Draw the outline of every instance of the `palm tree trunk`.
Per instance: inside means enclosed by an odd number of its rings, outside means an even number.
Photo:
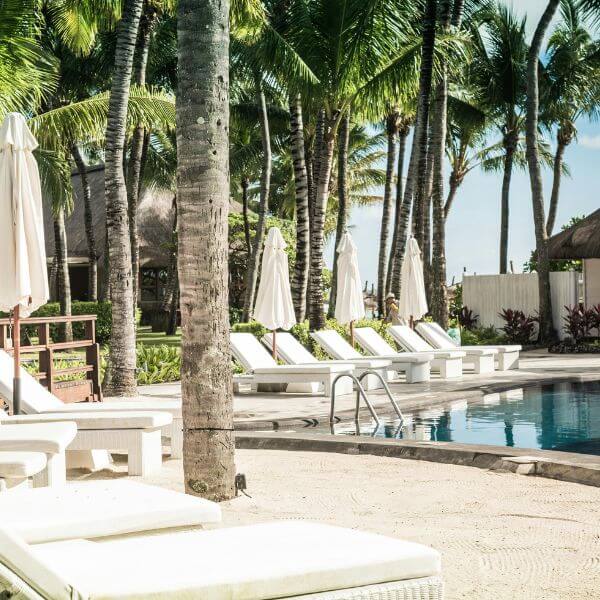
[[[518,132],[513,118],[505,127],[506,132],[504,136],[503,143],[505,151],[503,179],[501,197],[501,221],[500,244],[500,273],[503,274],[507,273],[508,265],[508,248],[510,205],[510,188],[514,159],[514,155],[517,148],[518,140]]]
[[[413,147],[412,147],[402,204],[399,227],[398,240],[392,276],[391,291],[399,298],[401,283],[401,272],[410,224],[411,206],[414,214],[415,210],[413,206],[413,195],[415,181],[418,156],[418,151],[413,140]]]
[[[172,205],[173,209],[173,221],[169,251],[169,258],[167,270],[167,278],[164,295],[162,302],[162,310],[165,316],[165,335],[173,335],[176,333],[177,321],[177,309],[179,290],[179,285],[177,269],[178,254],[177,223],[177,198],[175,194]]]
[[[249,200],[248,195],[249,183],[249,177],[243,176],[241,181],[242,195],[242,210],[245,242],[247,251],[248,259],[249,261],[252,251],[249,219],[249,208],[248,204]]]
[[[380,231],[378,265],[377,294],[377,306],[378,314],[381,319],[385,314],[385,290],[387,278],[388,252],[389,229],[390,225],[392,209],[392,194],[394,171],[397,164],[397,136],[399,124],[399,113],[394,110],[386,117],[387,147],[387,157],[381,227]]]
[[[260,195],[258,217],[252,252],[248,265],[246,280],[246,293],[243,314],[243,321],[248,322],[252,317],[257,284],[266,226],[266,217],[268,209],[272,163],[272,158],[267,107],[261,79],[257,77],[257,102],[259,107],[263,157],[260,186]]]
[[[88,178],[86,166],[80,151],[77,145],[73,145],[71,151],[75,163],[81,180],[83,200],[84,204],[84,222],[88,254],[88,299],[92,302],[96,302],[98,298],[98,253],[97,253],[93,219],[91,204],[91,189]]]
[[[350,116],[347,112],[340,123],[338,142],[338,210],[335,242],[334,247],[333,269],[328,311],[328,318],[334,318],[337,298],[337,249],[347,228],[348,204],[348,185],[347,178],[348,156],[350,129]]]
[[[183,467],[186,492],[219,501],[233,497],[235,479],[231,355],[229,342],[228,275],[229,149],[228,144],[229,120],[229,1],[213,2],[206,0],[178,0],[178,43],[177,148],[178,251],[182,323],[182,402],[184,429]]]
[[[123,396],[136,394],[136,357],[134,303],[132,287],[132,268],[127,195],[123,164],[127,112],[135,45],[143,0],[125,0],[122,17],[118,27],[114,69],[109,101],[105,149],[105,190],[110,270],[110,290],[112,305],[112,326],[108,367],[105,379],[105,391],[107,395]]]
[[[55,251],[57,267],[57,279],[58,297],[60,305],[60,314],[63,316],[71,316],[72,312],[70,277],[68,266],[67,237],[65,225],[65,218],[64,211],[61,207],[54,218],[54,229]],[[72,341],[72,327],[70,323],[61,323],[58,328],[60,341]]]
[[[386,275],[386,282],[385,289],[386,295],[392,291],[392,281],[399,239],[401,223],[404,189],[404,184],[403,175],[406,150],[406,142],[410,129],[407,124],[403,124],[400,128],[398,134],[399,142],[396,178],[396,196],[395,211],[392,242]]]
[[[538,145],[539,97],[538,74],[538,62],[544,36],[561,0],[550,0],[536,28],[528,54],[527,73],[526,130],[526,152],[531,184],[533,214],[535,229],[538,272],[539,302],[539,341],[544,342],[551,341],[555,336],[552,318],[552,309],[550,287],[550,266],[548,254],[542,179]]]
[[[428,153],[426,183],[426,192],[423,198],[422,218],[423,222],[423,236],[421,249],[422,255],[424,282],[428,304],[431,304],[432,282],[431,259],[431,218],[433,175],[433,161],[431,153],[431,142],[428,148]],[[429,136],[431,140],[431,129]]]
[[[127,185],[128,209],[132,264],[132,278],[134,305],[137,304],[137,296],[139,277],[139,240],[137,214],[143,167],[144,148],[146,139],[146,132],[144,127],[138,125],[134,130],[131,141],[129,159],[127,163]],[[152,33],[157,19],[156,11],[151,2],[144,2],[144,9],[140,21],[137,42],[134,56],[133,83],[140,86],[144,86],[146,82],[146,71]]]
[[[448,193],[444,207],[444,217],[446,220],[448,216],[454,202],[456,195],[461,183],[455,170],[453,170],[450,176],[449,181],[449,189]]]
[[[437,6],[437,0],[427,0],[423,21],[423,38],[417,111],[418,117],[415,134],[418,146],[418,163],[416,177],[415,209],[416,213],[414,234],[420,247],[423,248],[425,199],[427,191],[427,155],[428,149],[427,138],[429,123],[429,111],[431,92],[433,68],[433,56],[435,41]]]
[[[310,309],[309,318],[311,330],[319,330],[324,328],[325,324],[323,278],[323,258],[325,218],[329,193],[329,183],[331,172],[335,142],[335,123],[333,119],[325,117],[323,121],[323,133],[321,137],[321,143],[315,149],[315,164],[317,168],[313,171],[315,192],[313,212],[311,216],[312,229],[310,247],[310,266],[309,285]]]
[[[297,323],[303,323],[306,313],[306,302],[310,253],[309,210],[309,188],[304,137],[304,130],[301,98],[299,94],[290,99],[291,133],[291,145],[295,183],[296,217],[296,258],[291,286],[291,290]]]
[[[552,235],[555,224],[560,192],[561,180],[565,149],[571,143],[574,133],[574,127],[570,124],[565,124],[559,128],[557,135],[557,147],[554,158],[553,171],[553,183],[546,227],[548,238]]]

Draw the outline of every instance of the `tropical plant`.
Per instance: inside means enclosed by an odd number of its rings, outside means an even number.
[[[183,463],[185,488],[187,492],[220,501],[233,497],[235,478],[231,357],[229,345],[227,216],[229,204],[229,149],[228,138],[229,116],[229,2],[225,0],[217,3],[204,0],[179,0],[177,18],[178,37],[177,150],[177,187],[179,267],[182,314],[182,404],[184,428]]]
[[[574,342],[577,343],[583,338],[588,337],[591,329],[597,326],[594,309],[586,309],[583,303],[572,306],[564,306],[565,312],[566,313],[563,317],[564,323],[563,330],[570,335]]]
[[[456,318],[460,326],[468,330],[472,330],[477,327],[479,316],[466,306],[462,306],[453,316]]]
[[[138,385],[149,385],[177,381],[181,380],[181,349],[175,346],[163,345],[154,346],[150,345],[141,344],[137,346],[136,356],[137,364],[137,381]]]
[[[540,322],[538,318],[530,315],[526,316],[522,310],[514,309],[503,309],[499,316],[506,322],[502,329],[503,333],[504,332],[509,343],[526,345],[530,343],[535,330],[536,324]]]

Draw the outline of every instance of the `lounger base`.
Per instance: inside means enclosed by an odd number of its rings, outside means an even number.
[[[494,355],[471,356],[467,355],[463,362],[466,366],[471,368],[475,374],[485,374],[494,372],[495,368],[495,359]]]
[[[496,366],[497,370],[501,371],[512,370],[519,370],[519,350],[514,352],[499,352],[496,357]]]
[[[444,358],[442,359],[435,359],[432,363],[433,369],[438,370],[442,379],[457,378],[461,377],[463,373],[463,358]]]
[[[430,381],[430,377],[431,369],[430,362],[426,362],[424,363],[408,363],[405,368],[406,378],[406,383],[417,383],[426,382]]]
[[[47,465],[45,469],[33,476],[33,487],[58,487],[66,484],[66,465],[65,452],[53,454],[47,454]]]
[[[295,596],[293,600],[443,600],[444,594],[444,588],[442,579],[438,577],[423,578],[352,588],[299,596]]]

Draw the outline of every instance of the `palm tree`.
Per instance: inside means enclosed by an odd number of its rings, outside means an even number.
[[[561,0],[561,23],[553,32],[549,40],[547,50],[548,59],[544,69],[544,99],[541,120],[551,126],[556,125],[556,149],[554,157],[552,190],[546,224],[547,236],[551,235],[554,228],[559,199],[565,151],[576,135],[576,120],[585,114],[595,114],[600,100],[599,76],[600,72],[600,45],[592,40],[589,32],[582,21],[581,14],[574,0]]]
[[[179,0],[177,25],[178,35],[177,154],[178,158],[177,181],[179,267],[182,322],[182,402],[184,426],[184,478],[186,491],[217,501],[233,497],[235,472],[234,455],[232,379],[229,338],[228,291],[228,257],[229,155],[228,138],[229,116],[229,2],[225,0],[217,3],[204,0]]]
[[[112,325],[108,366],[105,382],[106,393],[119,396],[136,394],[136,357],[134,303],[132,284],[131,244],[128,217],[128,207],[123,162],[128,100],[130,91],[134,53],[143,0],[125,0],[121,19],[118,26],[114,71],[109,102],[105,150],[105,186],[107,218],[107,234],[110,264],[110,284],[112,307]]]
[[[543,40],[552,19],[557,10],[560,0],[550,0],[535,30],[528,55],[527,64],[526,136],[526,152],[531,184],[533,214],[536,242],[536,249],[538,269],[539,307],[539,340],[543,342],[549,341],[555,337],[555,331],[553,326],[551,297],[550,292],[550,268],[547,245],[546,221],[541,172],[541,162],[539,157],[538,142],[539,113],[540,109],[538,75],[538,62]]]
[[[493,116],[502,134],[505,156],[501,200],[501,222],[499,271],[506,274],[508,266],[508,246],[510,199],[510,187],[515,154],[520,134],[523,128],[526,85],[527,48],[525,27],[527,20],[517,18],[508,6],[498,3],[490,10],[485,8],[475,20],[475,26],[471,29],[474,40],[474,58],[472,66],[473,83],[479,90],[479,101],[483,108]]]

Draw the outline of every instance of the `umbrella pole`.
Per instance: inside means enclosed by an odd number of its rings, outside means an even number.
[[[354,349],[355,342],[354,341],[354,322],[352,319],[350,322],[350,332],[351,344]]]
[[[273,330],[272,333],[272,355],[275,360],[277,359],[276,344],[276,330]]]
[[[13,414],[16,415],[20,414],[21,385],[20,372],[20,348],[21,344],[20,335],[20,308],[17,304],[14,309],[13,318],[13,346],[14,368],[13,391]]]
[[[411,329],[414,329],[414,320],[412,315],[411,314],[409,321],[409,325]]]

